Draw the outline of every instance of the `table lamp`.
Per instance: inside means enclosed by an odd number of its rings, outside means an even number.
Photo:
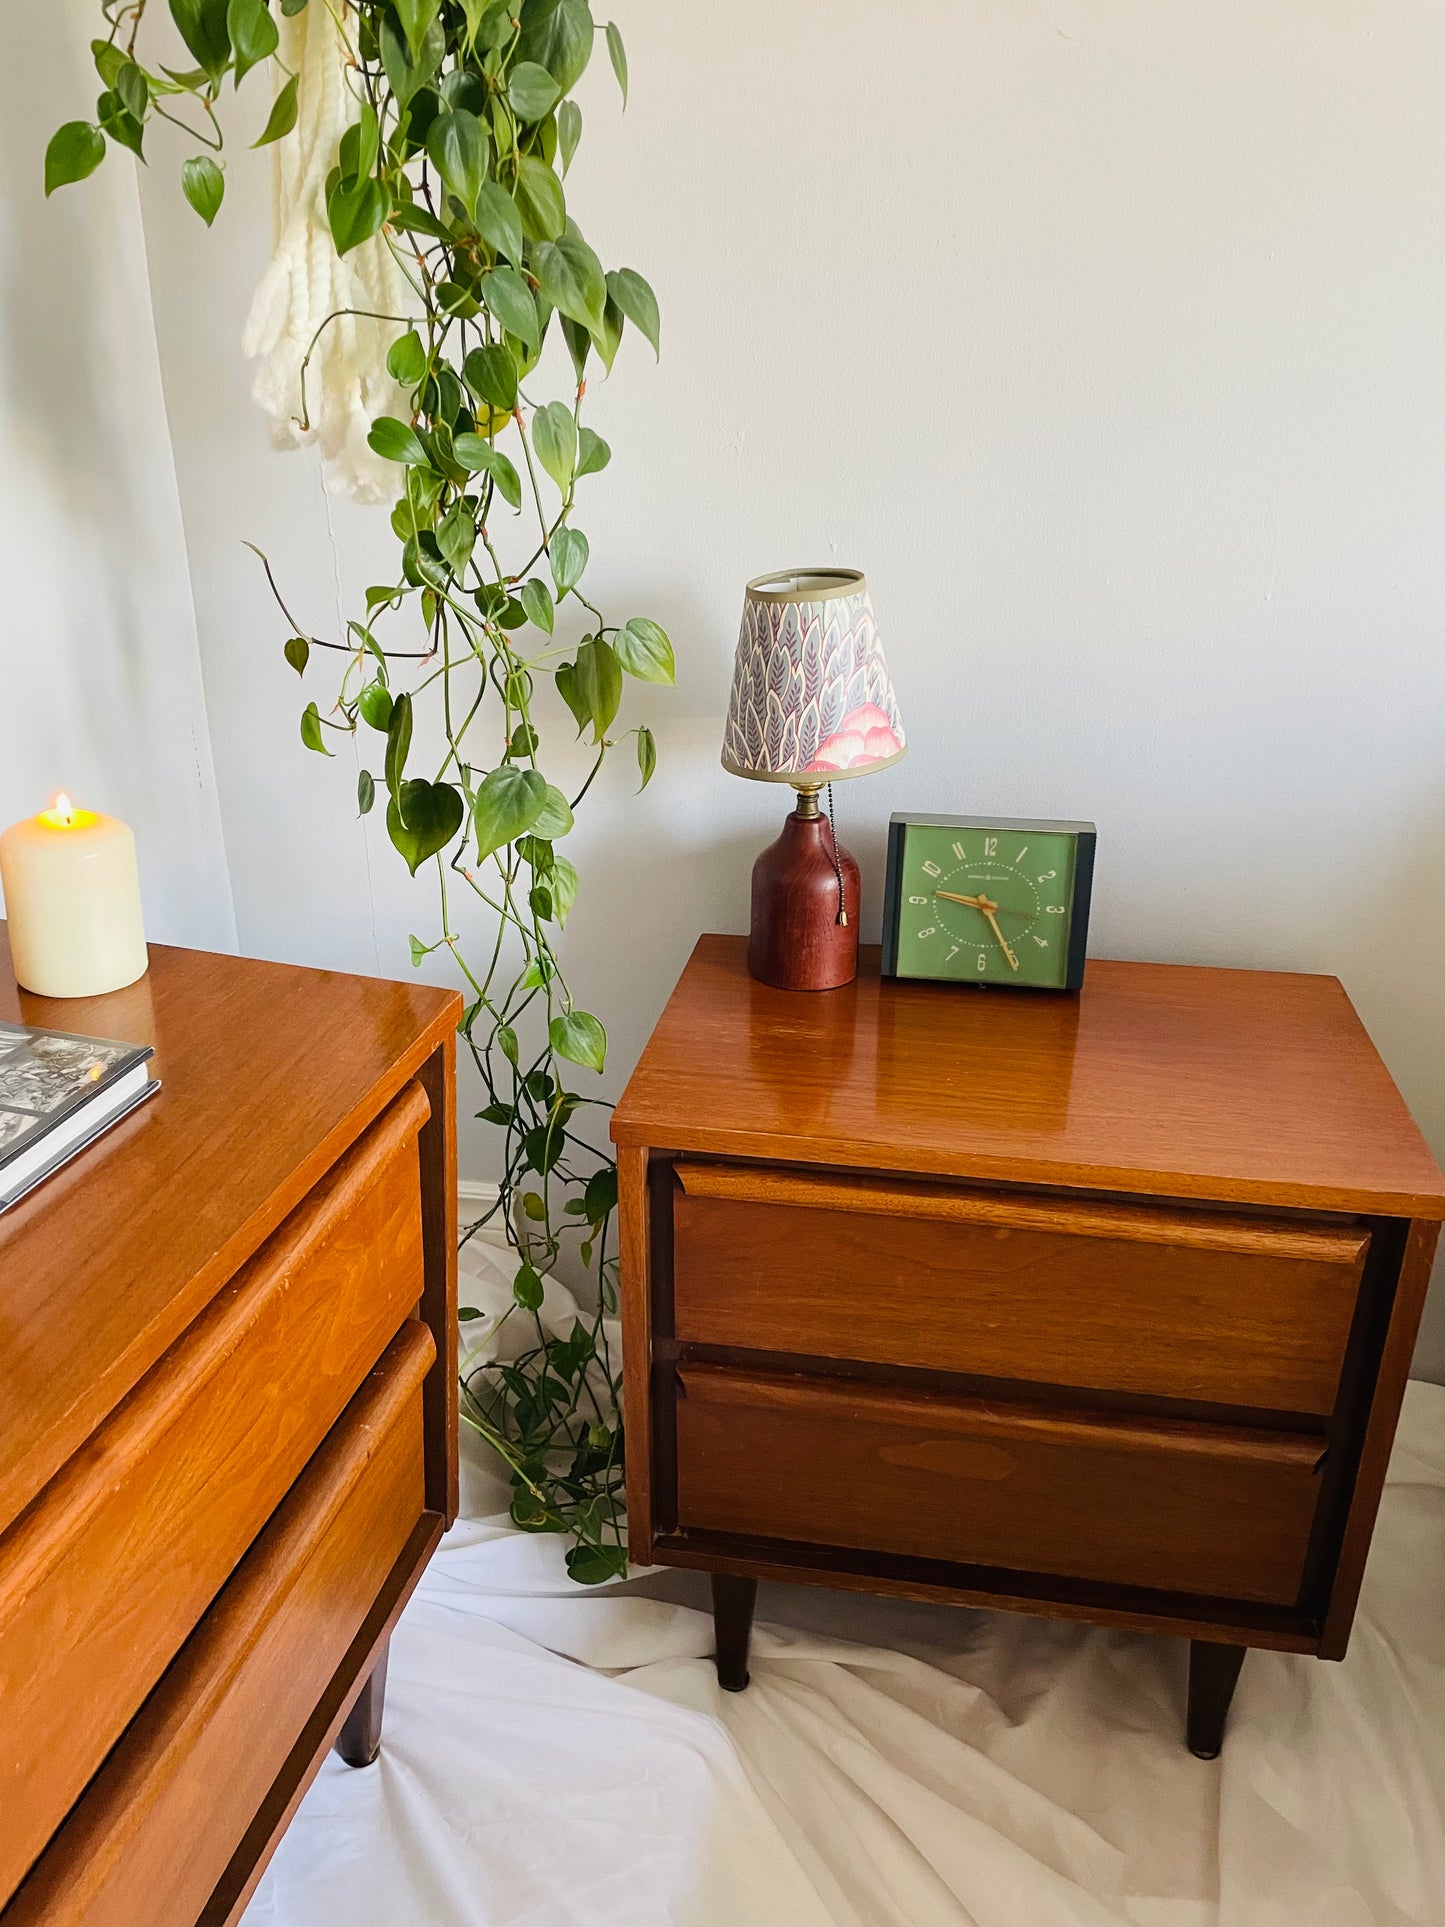
[[[749,967],[755,979],[786,990],[823,990],[846,984],[857,974],[859,870],[853,857],[835,843],[831,821],[819,809],[822,786],[883,768],[906,754],[902,725],[863,574],[852,569],[816,568],[780,572],[748,582],[722,754],[723,766],[736,775],[794,786],[799,798],[778,839],[757,858],[752,874]]]

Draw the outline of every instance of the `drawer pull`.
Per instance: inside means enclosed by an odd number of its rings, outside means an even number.
[[[1077,1200],[895,1183],[866,1177],[838,1180],[775,1170],[688,1161],[674,1166],[678,1180],[686,1196],[996,1227],[999,1231],[1034,1230],[1069,1236],[1131,1241],[1346,1266],[1359,1262],[1369,1243],[1369,1233],[1355,1226],[1311,1225],[1205,1211],[1173,1211],[1145,1205],[1113,1205]]]

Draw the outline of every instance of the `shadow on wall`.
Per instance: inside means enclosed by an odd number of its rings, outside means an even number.
[[[89,112],[99,84],[66,24],[64,8],[30,9],[26,25],[27,58],[0,64],[0,251],[4,281],[0,305],[0,378],[3,382],[8,466],[30,496],[47,498],[63,541],[83,557],[84,587],[98,599],[113,631],[124,691],[140,709],[145,699],[142,615],[134,591],[136,561],[155,540],[141,510],[144,497],[127,486],[109,458],[130,442],[135,382],[133,316],[150,312],[134,184],[122,177],[130,161],[110,151],[99,177],[43,197],[43,157],[59,121]],[[114,727],[113,696],[102,679],[79,678],[75,695],[87,711],[75,720],[93,738]],[[119,283],[133,283],[134,299],[118,314],[106,296]],[[36,73],[63,76],[58,87],[36,87]],[[158,437],[166,439],[164,419],[155,424]],[[153,341],[143,351],[153,361]]]

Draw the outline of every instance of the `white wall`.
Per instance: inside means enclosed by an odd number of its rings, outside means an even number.
[[[648,272],[664,305],[663,365],[629,340],[595,414],[616,455],[584,507],[594,597],[658,615],[679,645],[679,689],[632,702],[657,725],[663,768],[640,803],[621,769],[575,834],[585,891],[568,934],[578,988],[612,1025],[616,1092],[698,930],[745,926],[747,869],[782,812],[775,792],[725,777],[716,757],[744,578],[777,565],[835,559],[867,569],[913,745],[901,768],[839,792],[842,831],[865,865],[865,935],[875,935],[887,813],[904,807],[1094,817],[1101,835],[1093,947],[1097,954],[1338,972],[1439,1152],[1445,1152],[1445,650],[1445,141],[1445,14],[1416,0],[1012,0],[689,0],[614,0],[631,52],[634,99],[624,121],[603,59],[583,84],[586,136],[568,191],[604,257]],[[309,623],[333,620],[337,593],[319,486],[304,460],[268,454],[236,343],[267,240],[264,166],[233,160],[226,210],[208,237],[154,168],[144,203],[243,946],[399,973],[430,906],[351,820],[351,779],[298,750],[296,688],[242,535],[271,547]],[[353,600],[392,550],[381,516],[338,509],[339,572]],[[1445,1377],[1445,1305],[1421,1358]],[[486,1140],[471,1137],[463,1155],[483,1175]]]
[[[56,124],[88,111],[98,90],[88,49],[96,8],[27,8],[23,57],[0,63],[0,574],[6,586],[0,632],[0,825],[33,813],[64,787],[81,803],[125,818],[136,831],[148,936],[157,940],[234,948],[235,929],[207,731],[188,567],[160,381],[134,169],[112,157],[93,180],[43,199],[43,153]]]

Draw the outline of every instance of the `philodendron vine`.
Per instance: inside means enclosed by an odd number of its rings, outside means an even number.
[[[463,1370],[465,1416],[510,1462],[517,1524],[572,1535],[568,1571],[585,1584],[621,1573],[622,1434],[603,1318],[616,1305],[615,1164],[581,1126],[597,1100],[569,1086],[602,1071],[607,1038],[601,1021],[573,1004],[555,949],[580,883],[560,845],[611,747],[627,677],[671,683],[674,653],[663,629],[643,616],[610,624],[584,591],[589,542],[573,518],[579,486],[609,463],[609,447],[582,418],[589,361],[610,369],[628,321],[657,351],[658,309],[649,284],[630,267],[607,272],[569,213],[564,182],[581,138],[582,114],[572,95],[602,31],[625,105],[628,69],[618,28],[594,24],[587,0],[310,0],[334,13],[356,108],[327,183],[327,217],[339,255],[380,235],[410,282],[415,313],[371,318],[397,323],[387,367],[410,399],[410,412],[372,423],[370,447],[397,467],[397,578],[372,589],[344,638],[321,640],[294,626],[284,654],[301,675],[320,649],[342,671],[335,703],[308,702],[299,727],[306,748],[325,755],[335,733],[373,745],[359,780],[358,809],[384,808],[388,836],[414,875],[426,865],[438,885],[440,935],[412,952],[449,951],[472,993],[460,1031],[487,1088],[483,1116],[504,1134],[504,1171],[496,1213],[515,1255],[512,1319],[528,1321],[520,1356]],[[269,0],[169,0],[169,12],[196,66],[184,72],[140,58],[147,0],[101,0],[106,33],[92,44],[102,88],[94,120],[63,125],[45,154],[46,192],[92,173],[113,142],[140,156],[158,120],[183,128],[200,151],[181,165],[182,192],[209,226],[224,197],[221,92],[257,67],[282,66],[273,108],[257,146],[286,138],[297,123],[299,76],[286,72]],[[547,780],[535,698],[549,677],[596,754],[574,796]],[[597,1308],[559,1340],[541,1324],[542,1278],[570,1236],[597,1283]],[[539,362],[554,321],[571,358],[565,398],[541,399]],[[445,752],[418,769],[413,719],[439,720]],[[630,729],[643,786],[655,766],[652,734]],[[461,904],[480,912],[480,951],[463,942]],[[308,0],[278,0],[281,15],[300,14]]]

